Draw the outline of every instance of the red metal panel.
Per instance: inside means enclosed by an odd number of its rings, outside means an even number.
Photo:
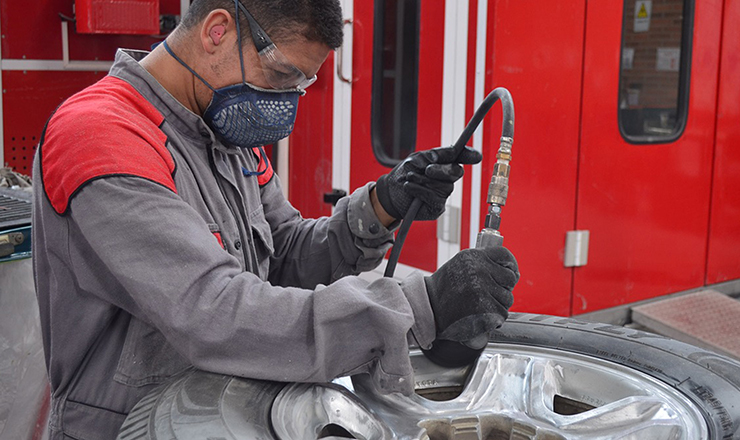
[[[353,74],[359,79],[353,84],[352,107],[352,138],[350,186],[354,189],[388,172],[390,168],[382,167],[373,154],[370,135],[373,38],[372,39],[374,1],[357,0],[354,5],[355,33],[353,64]],[[443,59],[442,54],[444,46],[444,2],[421,2],[421,13],[418,114],[417,137],[416,150],[423,150],[440,146],[441,132]],[[401,263],[429,271],[435,270],[437,254],[436,222],[416,222],[411,230],[400,258]]]
[[[76,0],[75,5],[77,31],[81,33],[106,34],[159,34],[159,0]]]
[[[705,274],[714,117],[719,56],[716,49],[720,40],[721,2],[696,2],[688,120],[684,133],[677,141],[666,144],[639,145],[629,144],[620,135],[617,116],[622,16],[622,2],[588,2],[584,74],[582,132],[578,197],[577,228],[590,230],[590,246],[588,264],[575,270],[573,313],[587,312],[704,285]]]
[[[12,0],[0,0],[0,19],[2,23],[2,54],[4,59],[53,59],[58,60],[62,58],[61,22],[60,13],[70,17],[73,16],[73,0],[38,0],[23,2]],[[152,44],[162,39],[149,36],[99,35],[80,34],[75,31],[75,27],[73,23],[69,27],[69,40],[70,60],[112,60],[116,49],[120,47],[148,50]],[[160,9],[163,14],[179,14],[179,0],[160,0]]]
[[[102,78],[105,74],[90,72],[4,71],[2,79],[4,92],[3,97],[4,158],[9,165],[21,173],[30,174],[33,154],[46,121],[57,106],[65,99],[78,91]]]
[[[515,255],[520,265],[521,279],[515,290],[515,310],[567,316],[570,312],[572,271],[563,267],[563,251],[566,231],[573,229],[575,221],[575,204],[583,40],[585,16],[585,1],[574,2],[570,0],[540,2],[535,9],[529,3],[516,0],[500,0],[489,3],[486,93],[501,85],[511,92],[515,104],[516,120],[509,199],[503,210],[501,230],[505,238],[504,243]],[[501,106],[497,103],[485,123],[482,197],[486,196],[501,132]]]
[[[289,191],[289,200],[306,218],[314,218],[331,214],[331,205],[323,201],[323,194],[332,191],[332,133],[334,65],[333,60],[335,54],[331,53],[317,75],[317,81],[307,91],[306,95],[300,98],[295,129],[290,138],[290,160],[291,167]]]
[[[181,0],[160,0],[159,5],[161,14],[176,15],[180,15],[181,9]]]
[[[740,27],[736,25],[740,20],[740,2],[727,0],[725,2],[718,103],[712,204],[707,271],[707,283],[711,284],[740,278],[740,190],[740,128],[740,106],[737,101],[740,94]]]

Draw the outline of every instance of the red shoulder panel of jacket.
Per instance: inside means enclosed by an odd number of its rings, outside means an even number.
[[[258,183],[260,187],[265,185],[270,182],[274,174],[274,170],[272,165],[270,161],[267,157],[264,151],[264,147],[253,147],[253,152],[259,159],[259,163],[257,171],[260,174],[257,174]]]
[[[56,212],[62,214],[67,211],[71,197],[87,183],[95,179],[108,176],[134,176],[150,180],[176,192],[173,175],[175,168],[174,160],[166,147],[167,138],[160,127],[165,118],[158,110],[126,81],[109,76],[70,98],[58,108],[47,124],[40,145],[42,180],[46,194]]]

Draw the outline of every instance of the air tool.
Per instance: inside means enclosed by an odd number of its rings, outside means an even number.
[[[459,156],[483,119],[495,103],[500,100],[502,104],[503,116],[502,133],[487,197],[488,209],[483,228],[477,236],[476,248],[485,248],[503,246],[503,237],[499,231],[502,208],[506,203],[508,193],[511,155],[514,130],[514,108],[511,96],[507,89],[500,87],[493,90],[480,105],[454,145],[455,152]],[[446,367],[454,367],[468,365],[476,359],[488,343],[488,335],[484,334],[473,340],[462,343],[444,340],[435,341],[432,347],[424,353],[429,359]],[[421,198],[413,201],[404,217],[386,267],[385,276],[392,277],[394,273],[402,248],[411,225],[422,205]],[[449,359],[455,359],[454,363]]]

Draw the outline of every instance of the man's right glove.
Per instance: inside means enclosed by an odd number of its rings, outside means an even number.
[[[393,168],[391,172],[379,178],[375,187],[380,204],[390,216],[399,219],[404,218],[413,200],[418,197],[423,203],[414,220],[436,220],[445,210],[445,204],[447,199],[454,190],[454,183],[463,176],[463,168],[460,164],[476,164],[482,161],[482,154],[476,150],[466,147],[462,151],[458,156],[453,146],[436,148],[429,150],[415,152]]]
[[[434,314],[437,333],[432,349],[424,353],[432,360],[441,365],[453,367],[467,364],[475,358],[485,346],[480,341],[488,342],[488,337],[493,331],[501,326],[508,316],[508,310],[513,304],[512,291],[519,278],[518,265],[513,255],[505,247],[496,247],[483,249],[469,249],[461,251],[425,280],[430,303]]]

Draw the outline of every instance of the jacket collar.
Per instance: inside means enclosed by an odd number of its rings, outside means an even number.
[[[175,98],[138,62],[150,52],[135,50],[118,49],[115,60],[108,74],[121,79],[132,85],[141,95],[155,106],[163,115],[166,121],[182,134],[205,145],[209,143],[220,144],[216,139],[212,131],[200,116],[195,114],[184,106]]]

